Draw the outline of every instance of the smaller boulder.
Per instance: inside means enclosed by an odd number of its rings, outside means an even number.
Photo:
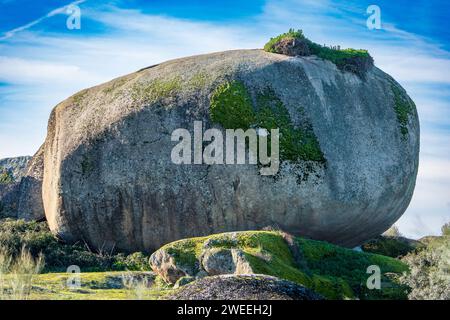
[[[264,275],[219,275],[217,276],[207,277],[197,280],[182,287],[175,292],[165,297],[165,299],[174,300],[324,300],[322,296],[307,288],[289,281],[280,279],[276,277]]]
[[[254,273],[249,263],[246,258],[244,253],[240,250],[236,249],[216,248],[208,249],[203,251],[201,259],[201,264],[203,268],[209,275],[232,274],[249,274]]]
[[[155,273],[163,278],[163,280],[169,284],[175,284],[177,281],[179,279],[186,276],[194,276],[198,271],[198,263],[194,263],[194,265],[184,263],[173,254],[164,248],[161,248],[152,254],[149,259],[149,263],[152,269]]]

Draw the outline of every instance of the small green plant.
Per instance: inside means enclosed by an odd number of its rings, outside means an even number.
[[[144,253],[140,252],[135,252],[127,256],[122,253],[117,254],[115,257],[116,262],[114,263],[113,268],[117,270],[141,271],[145,271],[149,270],[148,257]]]
[[[170,79],[156,79],[147,84],[148,83],[137,83],[132,87],[132,91],[131,95],[134,100],[139,103],[152,103],[164,98],[170,97],[177,91],[181,90],[182,86],[180,77],[175,77]]]

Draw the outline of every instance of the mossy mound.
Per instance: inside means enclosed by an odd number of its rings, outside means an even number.
[[[203,248],[235,248],[244,252],[245,256],[255,273],[275,276],[281,279],[286,279],[311,289],[329,299],[405,299],[407,293],[404,287],[398,285],[396,278],[403,272],[407,270],[407,266],[396,259],[379,255],[359,252],[334,245],[324,242],[295,237],[290,245],[286,242],[284,233],[275,231],[248,231],[240,232],[217,234],[209,236],[181,240],[168,244],[161,248],[171,254],[176,264],[189,265],[198,270]],[[382,283],[380,290],[367,290],[366,282],[370,274],[366,273],[367,268],[372,265],[380,266]],[[291,246],[296,246],[297,250],[295,258]]]
[[[293,55],[315,55],[323,59],[328,60],[335,64],[340,70],[352,72],[361,77],[373,66],[373,59],[370,55],[367,50],[350,48],[346,49],[340,49],[340,47],[331,47],[323,46],[313,42],[304,36],[302,30],[297,30],[291,29],[286,33],[282,34],[270,39],[265,45],[264,50],[268,52],[275,53]],[[306,48],[301,50],[302,54],[288,54],[291,52],[296,52],[299,50],[287,50],[286,45],[288,43],[292,46]]]

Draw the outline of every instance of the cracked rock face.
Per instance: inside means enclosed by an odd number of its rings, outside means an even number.
[[[410,101],[403,89],[391,77],[375,67],[368,71],[364,80],[352,73],[338,70],[333,63],[313,57],[290,57],[257,50],[237,50],[179,59],[153,66],[83,91],[62,102],[53,110],[49,122],[44,154],[43,199],[46,217],[52,231],[69,241],[84,240],[94,247],[152,251],[173,240],[227,231],[259,229],[268,226],[275,226],[295,235],[305,236],[347,246],[355,246],[385,231],[403,214],[411,199],[417,174],[419,147],[419,124],[415,107],[407,115],[407,124],[400,125],[396,111],[396,97],[392,91],[392,86],[398,87],[405,101]],[[220,124],[212,123],[210,116],[210,99],[217,87],[228,81],[240,81],[252,97],[269,87],[286,108],[294,126],[299,127],[307,124],[314,132],[326,162],[304,161],[282,161],[277,176],[261,176],[257,165],[209,165],[204,164],[180,165],[171,162],[171,150],[178,142],[171,141],[172,130],[186,128],[193,134],[193,121],[203,121],[204,130],[213,127],[223,130]]]

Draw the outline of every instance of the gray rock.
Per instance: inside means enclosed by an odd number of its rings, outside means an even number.
[[[209,275],[232,274],[250,274],[254,273],[248,261],[246,260],[245,255],[241,250],[237,249],[214,248],[212,249],[207,249],[202,253],[201,262],[203,268]]]
[[[0,160],[0,173],[4,169],[8,170],[14,178],[13,183],[6,185],[0,185],[0,200],[1,206],[0,211],[0,215],[28,220],[41,220],[45,219],[42,197],[43,162],[44,150],[43,145],[33,157],[24,157],[12,158]]]
[[[1,174],[4,170],[11,174],[11,176],[14,182],[18,182],[25,175],[28,163],[32,157],[28,156],[20,156],[22,157],[17,157],[0,159],[0,172]]]
[[[203,278],[184,286],[171,295],[165,297],[165,299],[174,300],[324,300],[322,296],[309,289],[289,281],[266,275],[222,275]]]
[[[20,218],[27,220],[37,220],[37,221],[45,219],[45,215],[42,198],[42,183],[44,167],[44,149],[42,145],[40,148],[28,163],[27,169],[25,174],[20,181],[20,188],[18,205],[17,216]]]
[[[255,50],[236,50],[179,59],[160,64],[83,91],[60,103],[52,112],[49,122],[44,155],[43,199],[47,220],[52,231],[69,241],[86,240],[94,247],[112,247],[133,251],[152,251],[173,240],[226,231],[251,230],[273,224],[290,233],[352,247],[378,235],[391,226],[405,211],[413,194],[418,166],[419,142],[419,124],[416,110],[412,108],[405,125],[399,122],[395,109],[396,97],[392,88],[397,88],[403,100],[412,103],[398,83],[376,67],[371,67],[363,79],[352,73],[339,70],[333,63],[314,57],[292,57]],[[178,165],[171,162],[171,150],[177,143],[171,141],[171,133],[178,128],[192,129],[194,120],[204,120],[204,129],[222,126],[212,123],[209,113],[211,95],[220,84],[231,80],[242,81],[252,97],[269,86],[285,106],[295,127],[310,127],[318,141],[326,163],[311,161],[282,161],[277,176],[261,176],[257,165]]]

